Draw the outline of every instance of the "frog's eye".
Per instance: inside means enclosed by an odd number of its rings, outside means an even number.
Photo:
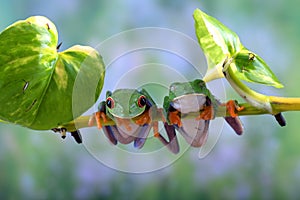
[[[147,102],[146,97],[143,95],[141,95],[138,100],[138,106],[141,107],[141,108],[145,106]]]
[[[106,103],[107,107],[111,109],[114,108],[114,100],[110,97],[109,97],[106,99]]]

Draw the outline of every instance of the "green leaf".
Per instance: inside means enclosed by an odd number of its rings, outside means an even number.
[[[238,70],[236,70],[234,75],[238,77],[240,79],[250,82],[258,83],[276,87],[278,88],[282,88],[283,86],[276,77],[262,58],[246,49],[244,49],[238,53],[237,54],[231,66],[236,68]]]
[[[283,86],[276,77],[262,58],[247,50],[241,43],[236,33],[232,31],[216,19],[206,14],[197,8],[194,12],[195,28],[199,43],[207,59],[208,65],[207,73],[203,79],[207,82],[211,80],[224,77],[223,72],[222,74],[224,64],[229,64],[230,67],[236,67],[235,75],[239,78],[246,81],[263,84],[279,88]],[[248,55],[254,56],[253,60]],[[232,63],[225,63],[230,62]]]
[[[0,98],[0,119],[11,123],[15,123],[32,129],[43,130],[51,129],[68,122],[79,116],[90,107],[97,100],[103,85],[105,69],[102,59],[96,50],[90,47],[76,45],[62,52],[57,52],[58,35],[55,25],[47,18],[40,16],[35,16],[27,19],[18,21],[7,28],[0,34]],[[78,74],[82,74],[80,82],[87,91],[88,86],[98,80],[97,87],[94,91],[93,101],[84,101],[76,113],[72,112],[73,93],[74,85]],[[82,69],[85,69],[83,74]]]
[[[208,67],[209,70],[213,70],[217,65],[220,69],[226,57],[230,57],[234,55],[238,51],[242,48],[242,46],[238,37],[235,33],[221,23],[216,19],[210,16],[198,9],[196,9],[193,15],[195,22],[195,28],[198,41],[207,59]],[[216,78],[224,77],[222,73],[218,73],[220,75],[216,74]]]

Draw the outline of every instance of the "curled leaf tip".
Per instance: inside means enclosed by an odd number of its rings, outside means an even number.
[[[224,76],[223,72],[222,71],[222,67],[220,63],[219,65],[213,68],[207,70],[207,71],[204,77],[203,76],[203,81],[206,82],[206,83],[216,79],[223,78]]]
[[[241,50],[243,51],[238,52],[234,59],[234,64],[230,65],[235,68],[236,68],[236,71],[234,75],[235,75],[241,79],[250,82],[268,85],[268,86],[272,86],[278,88],[282,88],[283,86],[279,81],[275,75],[266,63],[261,57],[246,49]]]

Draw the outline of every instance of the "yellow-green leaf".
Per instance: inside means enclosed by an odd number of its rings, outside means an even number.
[[[231,66],[236,68],[237,70],[234,75],[238,77],[240,79],[250,82],[258,83],[279,88],[282,88],[283,86],[279,81],[277,78],[267,65],[262,58],[246,49],[244,49],[238,53],[237,54]]]
[[[278,88],[283,87],[274,74],[262,58],[246,49],[241,43],[236,33],[232,31],[216,19],[206,14],[197,8],[194,12],[195,28],[196,34],[198,38],[198,41],[207,59],[208,67],[205,77],[203,79],[207,82],[211,80],[224,77],[222,72],[225,64],[228,67],[236,67],[235,73],[234,75],[243,80],[250,82],[258,83],[276,87]]]
[[[199,9],[195,9],[193,16],[195,21],[195,29],[198,41],[207,59],[208,67],[208,72],[214,71],[217,72],[215,79],[216,78],[224,77],[222,73],[220,73],[220,69],[213,69],[217,67],[221,68],[223,63],[226,58],[233,56],[235,52],[239,51],[242,47],[239,39],[237,35],[228,28],[221,23],[216,19],[208,15]]]
[[[57,52],[58,36],[55,25],[48,19],[42,16],[35,16],[27,19],[18,21],[6,28],[0,35],[0,119],[8,122],[17,124],[34,129],[43,130],[54,128],[60,125],[68,122],[79,116],[93,104],[97,100],[103,85],[105,68],[101,57],[96,50],[90,47],[82,46],[74,46],[62,52]],[[82,83],[87,89],[90,84],[94,84],[92,81],[98,80],[93,101],[82,102],[81,108],[74,114],[72,110],[73,92],[74,83],[79,72],[81,75]],[[85,68],[85,72],[81,74],[82,66]]]

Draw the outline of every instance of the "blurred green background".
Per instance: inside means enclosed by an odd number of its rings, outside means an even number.
[[[100,199],[104,198],[119,199],[180,199],[184,198],[197,199],[280,199],[285,198],[293,199],[300,198],[300,134],[299,128],[300,112],[284,113],[288,125],[282,129],[271,116],[263,116],[241,117],[246,128],[243,136],[236,136],[226,125],[217,144],[210,154],[201,160],[197,157],[198,149],[190,149],[172,165],[158,171],[141,174],[123,173],[105,166],[92,157],[82,145],[77,145],[70,136],[62,141],[58,135],[48,131],[32,131],[21,127],[4,124],[0,125],[0,199]],[[16,20],[24,19],[32,15],[45,15],[55,23],[59,31],[59,37],[63,44],[61,48],[65,49],[74,44],[81,44],[95,46],[111,36],[128,29],[151,26],[167,28],[182,32],[195,39],[192,14],[195,8],[199,8],[220,20],[238,34],[245,46],[262,56],[285,86],[285,89],[277,90],[266,87],[256,87],[261,91],[268,94],[288,96],[300,96],[299,87],[300,82],[299,75],[298,58],[300,50],[300,2],[296,0],[261,1],[257,0],[205,0],[199,1],[191,0],[185,1],[175,0],[117,1],[79,0],[54,0],[50,1],[30,0],[20,1],[0,1],[0,29],[2,30]],[[225,81],[227,98],[238,98]],[[113,77],[107,74],[106,80],[112,81]]]

